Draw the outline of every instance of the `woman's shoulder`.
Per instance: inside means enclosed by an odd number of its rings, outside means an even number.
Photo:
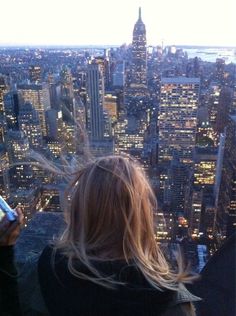
[[[40,266],[44,267],[48,266],[48,263],[50,263],[52,256],[58,255],[58,251],[57,253],[55,246],[52,244],[48,244],[43,250],[40,255],[38,259],[38,266]]]
[[[24,315],[28,313],[32,313],[32,316],[36,311],[44,315],[48,315],[47,310],[41,292],[38,277],[38,265],[40,254],[36,254],[28,258],[21,271],[18,278],[19,296],[20,298],[22,311]]]
[[[49,244],[46,246],[45,247],[41,253],[39,258],[45,258],[49,256],[51,256],[51,255],[53,252],[55,248],[53,244]]]
[[[127,283],[131,283],[138,287],[144,285],[149,288],[148,283],[139,270],[134,264],[128,264],[123,260],[116,260],[112,261],[94,261],[93,263],[97,269],[104,273],[113,274],[117,272],[117,274],[119,277],[119,281]],[[38,271],[40,276],[40,270],[43,274],[46,270],[50,270],[54,267],[56,270],[67,269],[68,259],[65,255],[52,244],[48,244],[44,249],[39,257],[38,262]],[[171,296],[170,306],[175,306],[180,304],[189,303],[189,302],[194,303],[202,300],[200,298],[194,295],[189,291],[183,283],[178,283],[177,290],[164,292],[172,293]],[[78,262],[78,266],[82,272],[88,272],[82,264]],[[51,265],[53,261],[54,265]]]
[[[193,302],[201,301],[201,298],[198,297],[194,295],[187,289],[183,283],[179,283],[178,288],[178,289],[175,293],[173,297],[173,300],[172,305],[176,305],[189,302],[195,303]]]
[[[198,297],[194,295],[186,288],[184,284],[180,283],[179,282],[178,289],[178,290],[174,292],[172,299],[170,302],[166,311],[162,316],[196,316],[195,308],[194,304],[202,300]]]
[[[54,268],[57,267],[57,269],[59,268],[57,264],[55,263],[62,261],[62,260],[65,261],[65,257],[61,255],[61,254],[56,248],[53,244],[48,244],[43,250],[40,255],[38,259],[37,270],[38,270],[39,278],[45,274],[49,274],[50,275]],[[65,266],[65,262],[64,265],[62,266]]]

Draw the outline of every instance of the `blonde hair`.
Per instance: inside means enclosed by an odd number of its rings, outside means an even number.
[[[68,258],[68,269],[74,276],[92,281],[107,287],[114,287],[117,282],[110,276],[104,276],[93,264],[94,260],[104,261],[122,259],[128,263],[133,262],[139,269],[147,281],[154,287],[160,289],[170,289],[177,290],[179,281],[187,280],[187,276],[181,271],[174,273],[167,262],[155,239],[153,223],[153,214],[157,207],[156,198],[146,177],[140,165],[131,158],[119,156],[110,156],[97,159],[95,162],[90,163],[81,170],[74,174],[74,178],[69,187],[69,201],[65,211],[67,226],[62,236],[55,244],[55,251],[60,249]],[[77,270],[74,265],[74,259],[77,259],[93,273],[88,275]]]

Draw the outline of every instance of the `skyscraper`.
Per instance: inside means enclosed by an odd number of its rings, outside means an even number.
[[[73,99],[74,95],[73,88],[73,78],[71,72],[71,70],[67,67],[63,67],[63,68],[60,74],[61,84],[61,97],[62,99],[65,98]]]
[[[42,136],[39,119],[37,111],[35,109],[31,103],[27,102],[25,104],[21,106],[19,113],[18,120],[20,129],[28,139],[29,144],[31,148],[38,149],[42,146]]]
[[[8,154],[6,150],[7,149],[2,146],[0,148],[0,194],[4,199],[8,198],[10,194],[9,185],[9,176],[8,172],[9,166],[9,159]]]
[[[63,140],[63,128],[64,126],[62,118],[62,111],[58,111],[54,109],[50,109],[45,112],[47,132],[47,137],[52,140],[56,140],[61,142],[62,144]]]
[[[26,102],[31,102],[38,114],[41,128],[43,136],[46,136],[46,134],[45,111],[50,108],[50,98],[48,86],[45,84],[34,84],[26,85],[22,84],[24,85],[18,85],[18,89],[25,103]]]
[[[183,164],[188,164],[189,166],[193,166],[193,160],[195,145],[195,141],[197,129],[197,112],[199,97],[199,90],[200,80],[195,78],[178,77],[174,78],[165,78],[161,79],[160,97],[158,120],[159,133],[158,146],[158,159],[160,183],[159,186],[159,202],[168,203],[170,198],[165,196],[169,189],[170,183],[172,182],[169,171],[173,158],[178,157],[180,165]],[[173,172],[174,176],[177,177],[175,181],[179,186],[184,185],[183,196],[184,197],[187,187],[187,172],[185,177],[181,176],[181,172]],[[172,204],[172,209],[178,210],[180,206]],[[175,186],[172,186],[172,192],[176,191]],[[183,211],[184,204],[183,206],[180,202],[181,206]]]
[[[183,214],[185,210],[186,196],[187,192],[187,188],[189,185],[189,172],[188,167],[184,164],[179,162],[178,158],[174,158],[171,163],[170,170],[169,168],[170,196],[170,208],[172,212],[177,213]]]
[[[28,189],[33,186],[33,174],[32,169],[30,165],[24,165],[27,160],[27,156],[29,152],[29,143],[28,139],[23,132],[10,130],[7,136],[7,148],[9,159],[10,165],[12,165],[9,171],[11,187],[17,188],[21,190]]]
[[[7,147],[9,159],[10,164],[12,164],[27,160],[27,155],[29,152],[29,143],[28,139],[24,134],[22,131],[9,131],[7,137],[8,135],[7,142]]]
[[[92,140],[102,140],[104,135],[103,109],[104,99],[104,78],[102,70],[100,64],[93,63],[88,65],[87,72],[87,97],[88,95],[87,102],[87,124]]]
[[[192,205],[189,218],[189,230],[192,237],[196,237],[199,235],[201,223],[202,204],[203,199],[203,195],[202,191],[194,191],[192,197]]]
[[[7,91],[7,86],[5,82],[5,79],[2,75],[0,78],[0,115],[4,114],[4,103],[3,101],[4,95]]]
[[[30,82],[33,83],[40,83],[41,81],[41,70],[40,66],[32,65],[29,68],[29,74]]]
[[[141,13],[141,8],[139,8],[139,16],[137,21],[135,24],[133,32],[132,49],[132,53],[131,74],[131,78],[130,87],[137,88],[141,88],[146,87],[147,81],[147,60],[146,37],[146,30],[145,25],[142,20]]]
[[[113,74],[113,86],[118,87],[122,87],[124,86],[125,72],[124,61],[121,61],[117,63],[115,67],[115,70]]]
[[[227,87],[223,87],[221,90],[219,97],[219,101],[217,109],[216,119],[215,130],[219,134],[224,132],[225,127],[226,127],[228,122],[228,118],[230,111],[232,107],[233,99],[233,94],[231,88]]]
[[[18,91],[10,91],[4,95],[4,101],[5,115],[8,129],[19,130],[18,118],[20,102],[17,92]]]
[[[236,231],[236,116],[230,116],[228,125],[226,129],[226,134],[224,151],[223,156],[222,172],[219,190],[219,196],[216,202],[217,211],[215,227],[216,233],[220,234],[221,237],[229,236]]]
[[[212,127],[215,129],[217,113],[217,111],[219,107],[219,99],[221,90],[221,86],[215,82],[211,84],[210,89],[208,105],[208,109],[209,121]]]
[[[194,78],[176,77],[178,78],[162,78],[161,85],[160,102],[158,119],[159,129],[159,142],[158,157],[159,163],[170,162],[173,158],[173,154],[177,153],[182,163],[193,163],[193,153],[195,145],[195,140],[197,128],[197,112],[199,97],[199,91],[200,79]]]
[[[0,78],[0,144],[4,143],[5,140],[6,126],[7,128],[5,115],[4,100],[4,96],[7,91],[7,88],[4,77],[2,75]]]
[[[200,188],[209,187],[213,186],[215,182],[216,169],[216,165],[218,153],[218,148],[216,147],[209,147],[211,146],[202,147],[196,146],[195,153],[194,177],[194,185]]]

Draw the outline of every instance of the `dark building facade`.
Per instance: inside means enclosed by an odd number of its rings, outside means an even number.
[[[226,129],[226,136],[224,153],[223,160],[223,164],[221,180],[217,209],[216,224],[216,231],[220,233],[223,237],[231,235],[236,229],[236,116],[230,116],[228,125]]]

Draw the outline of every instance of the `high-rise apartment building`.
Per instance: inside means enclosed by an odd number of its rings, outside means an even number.
[[[189,172],[188,168],[186,164],[180,163],[178,159],[176,157],[173,161],[172,159],[171,165],[169,171],[170,194],[170,208],[173,213],[178,214],[184,215],[186,201],[187,189],[189,186]]]
[[[9,186],[9,176],[8,172],[9,166],[9,161],[8,154],[5,148],[1,146],[0,151],[0,196],[1,196],[6,199],[7,198],[8,198],[10,193]]]
[[[225,128],[226,127],[228,122],[228,118],[230,111],[232,107],[233,99],[233,94],[231,88],[227,87],[223,87],[221,90],[219,98],[219,103],[218,105],[216,118],[215,131],[218,133],[223,133]]]
[[[142,153],[144,148],[144,135],[146,128],[146,122],[138,119],[134,116],[130,116],[126,117],[124,115],[119,117],[115,130],[115,140],[116,146],[115,151],[118,153],[127,153],[132,155],[137,158],[141,158]]]
[[[118,87],[123,87],[124,85],[125,76],[125,72],[124,61],[121,61],[117,63],[115,67],[115,70],[113,74],[113,86]]]
[[[17,92],[18,91],[10,91],[4,95],[4,100],[5,116],[8,130],[9,129],[18,130],[19,128],[18,120],[20,101]]]
[[[235,82],[233,90],[232,101],[230,113],[233,115],[235,115],[236,113],[236,82]]]
[[[216,203],[217,209],[215,228],[215,233],[218,233],[223,238],[230,235],[236,231],[236,116],[230,116],[228,125],[226,129],[226,134],[224,150],[223,159],[221,179],[220,183],[219,192],[219,196]]]
[[[104,122],[103,115],[104,93],[104,78],[102,69],[100,65],[96,63],[92,63],[88,65],[87,72],[87,126],[90,133],[91,140],[102,140],[104,136]]]
[[[22,131],[9,131],[8,133],[7,146],[10,164],[12,164],[27,160],[27,156],[29,152],[29,143],[28,139],[24,134]]]
[[[47,132],[47,137],[52,140],[56,140],[61,142],[62,144],[63,142],[63,136],[64,124],[62,118],[62,111],[58,111],[54,109],[50,109],[45,112]]]
[[[176,77],[178,78],[163,78],[161,82],[160,100],[158,120],[159,130],[159,138],[158,159],[159,163],[169,162],[173,159],[173,155],[177,153],[182,163],[192,163],[194,150],[197,127],[197,113],[199,98],[199,91],[200,79],[194,78]]]
[[[40,124],[43,136],[46,136],[46,134],[45,111],[50,108],[50,96],[48,86],[45,84],[32,84],[28,85],[24,84],[20,84],[22,85],[18,85],[18,90],[23,99],[24,102],[28,102],[32,103],[32,104],[37,112],[38,112]]]
[[[41,81],[41,67],[39,66],[33,65],[29,67],[29,74],[30,82],[33,83],[40,83]]]
[[[217,83],[212,83],[210,87],[210,91],[208,107],[209,121],[212,127],[215,129],[217,115],[217,111],[219,106],[219,99],[221,90],[221,86]]]
[[[3,98],[4,100],[4,95],[7,91],[7,86],[5,82],[5,80],[3,76],[1,76],[0,79],[0,115],[3,114],[4,114],[4,105]]]
[[[33,186],[33,174],[32,169],[30,165],[24,165],[27,160],[27,156],[29,152],[29,143],[28,139],[23,132],[19,131],[9,131],[7,137],[8,135],[7,144],[7,150],[8,152],[10,165],[13,165],[9,171],[11,187],[22,189],[27,189]]]
[[[64,67],[60,74],[61,82],[61,98],[66,98],[73,99],[74,95],[73,86],[73,78],[70,70],[68,67]]]
[[[30,147],[30,148],[35,149],[39,149],[42,145],[42,135],[40,126],[39,117],[37,112],[31,103],[27,102],[25,104],[21,105],[18,118],[19,126],[19,128],[24,134],[28,139]]]
[[[213,187],[215,183],[216,170],[216,166],[218,154],[218,149],[219,148],[215,147],[205,146],[207,147],[196,147],[195,153],[194,170],[194,185],[200,188],[200,187],[204,188],[205,187]]]
[[[6,127],[7,127],[6,123],[5,114],[4,100],[4,96],[7,91],[7,86],[5,82],[5,80],[3,76],[1,76],[0,79],[0,144],[4,143],[5,139]]]
[[[203,197],[203,192],[201,191],[194,191],[192,197],[192,203],[191,212],[189,218],[189,233],[190,233],[192,237],[199,237],[199,235],[201,224],[202,207]]]

